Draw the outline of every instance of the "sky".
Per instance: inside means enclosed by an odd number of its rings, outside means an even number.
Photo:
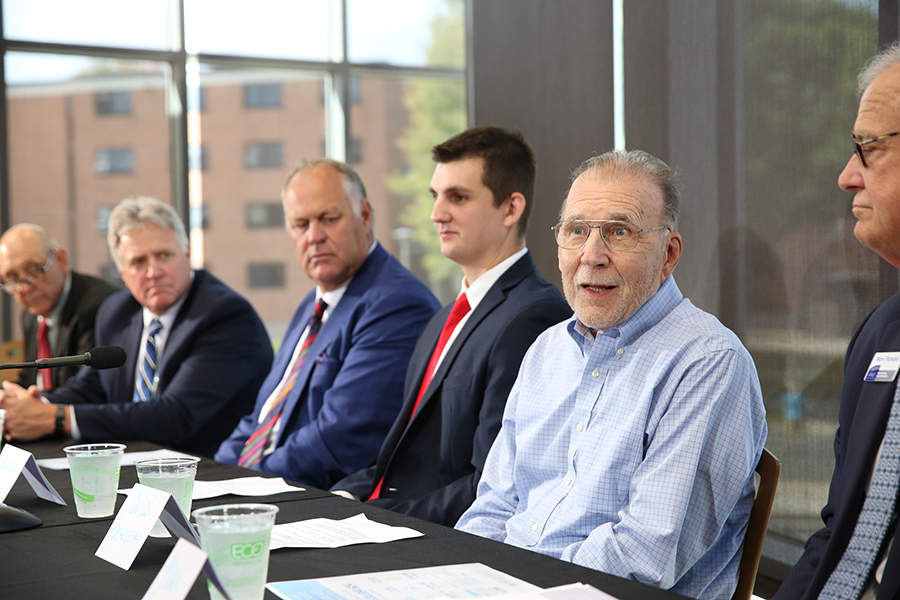
[[[328,60],[329,32],[329,0],[254,0],[250,2],[223,2],[219,0],[185,0],[185,27],[188,50],[213,53],[323,60]],[[8,39],[162,50],[167,48],[167,0],[79,0],[3,0],[4,33]],[[357,62],[387,62],[398,65],[425,66],[425,50],[430,40],[429,19],[444,10],[444,0],[348,0],[348,27],[350,34],[350,60]],[[10,84],[34,83],[65,80],[75,75],[89,63],[89,59],[56,55],[36,55],[13,53],[6,60],[7,80]]]

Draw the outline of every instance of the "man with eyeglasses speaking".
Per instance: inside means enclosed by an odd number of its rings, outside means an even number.
[[[68,252],[43,227],[30,224],[21,224],[9,228],[0,239],[0,285],[22,308],[22,328],[24,343],[24,361],[32,362],[40,358],[80,355],[95,347],[94,327],[96,314],[100,305],[116,288],[106,281],[70,270]],[[24,369],[20,371],[17,383],[25,388],[36,384],[41,391],[48,391],[60,386],[77,372],[78,366],[42,370]]]
[[[754,471],[766,438],[765,410],[753,360],[736,336],[717,320],[684,299],[671,276],[682,252],[682,240],[677,228],[680,193],[675,173],[664,163],[641,151],[616,151],[586,161],[576,171],[555,232],[565,295],[576,316],[545,331],[528,350],[508,400],[500,432],[490,451],[473,505],[461,518],[456,528],[696,598],[730,599],[736,587],[742,542],[754,497]]]

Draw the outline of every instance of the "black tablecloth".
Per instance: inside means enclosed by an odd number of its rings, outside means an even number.
[[[479,562],[544,588],[575,582],[586,582],[621,599],[672,599],[680,596],[542,555],[357,502],[304,486],[307,491],[250,499],[230,495],[194,502],[194,507],[243,502],[264,502],[278,505],[277,524],[319,517],[339,519],[365,512],[370,519],[391,525],[407,526],[426,534],[422,537],[381,544],[366,544],[334,549],[279,549],[271,552],[268,581],[281,581],[440,565]],[[94,556],[114,517],[98,519],[81,519],[76,517],[68,471],[43,471],[69,505],[62,507],[37,498],[21,476],[6,500],[8,504],[30,511],[45,522],[35,529],[0,534],[0,599],[87,598],[93,600],[141,598],[173,548],[175,539],[148,539],[128,572]],[[260,474],[203,458],[198,467],[197,480],[216,480]],[[62,457],[63,442],[42,442],[18,445],[40,458]],[[207,600],[206,580],[201,574],[187,598]],[[137,479],[134,467],[123,467],[120,487],[130,487]],[[153,444],[129,442],[126,452],[158,449]],[[267,591],[266,599],[277,598]],[[125,499],[119,497],[117,510]]]

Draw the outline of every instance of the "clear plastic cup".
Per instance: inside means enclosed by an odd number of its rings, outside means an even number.
[[[170,493],[185,514],[190,515],[194,482],[199,458],[187,457],[177,458],[153,458],[137,460],[134,462],[140,484]],[[158,519],[149,535],[153,537],[165,538],[170,536],[164,525]]]
[[[200,534],[202,548],[206,551],[219,579],[233,600],[262,600],[264,596],[268,565],[271,533],[278,507],[265,504],[234,504],[203,508],[192,511]],[[224,597],[209,583],[210,600],[220,600]]]
[[[77,514],[81,518],[98,518],[114,515],[122,457],[126,446],[122,444],[101,443],[76,445],[64,448],[68,460]]]

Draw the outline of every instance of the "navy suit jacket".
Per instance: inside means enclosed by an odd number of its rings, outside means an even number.
[[[335,485],[332,489],[348,491],[363,499],[368,498],[381,477],[385,477],[379,498],[371,503],[451,527],[473,501],[487,454],[500,428],[504,407],[526,351],[539,334],[549,327],[570,317],[572,312],[559,290],[540,275],[530,255],[526,253],[502,275],[476,307],[439,366],[412,420],[410,416],[429,361],[452,306],[448,305],[431,320],[419,339],[407,373],[403,407],[380,452],[375,466],[354,474]]]
[[[347,474],[371,465],[401,405],[403,379],[417,336],[439,306],[433,294],[379,244],[355,274],[339,303],[335,306],[311,345],[294,385],[285,402],[275,450],[262,459],[252,468],[325,489]],[[247,439],[257,428],[261,409],[282,378],[315,305],[315,289],[300,304],[289,326],[270,373],[259,391],[254,410],[243,418],[215,455],[216,460],[236,464]]]
[[[56,340],[51,349],[51,356],[57,357],[83,354],[95,347],[95,319],[98,308],[107,297],[118,289],[112,285],[101,279],[71,271],[71,286],[66,301],[59,314],[59,323]],[[22,321],[24,348],[24,362],[34,362],[37,358],[37,340],[38,322],[37,317],[23,310]],[[57,389],[78,372],[78,366],[50,369],[52,386]],[[35,384],[37,369],[29,368],[20,371],[17,383],[25,388]]]
[[[254,397],[271,365],[272,351],[268,336],[257,314],[246,300],[206,271],[195,271],[194,279],[173,324],[158,364],[159,381],[156,398],[144,403],[133,403],[136,366],[143,327],[142,307],[126,289],[112,295],[102,305],[97,313],[96,340],[99,346],[123,346],[127,355],[126,363],[121,368],[98,371],[85,367],[64,386],[45,395],[51,402],[73,404],[78,427],[84,440],[145,440],[191,453],[211,456],[241,417],[251,409]]]
[[[864,501],[867,486],[885,430],[898,382],[862,382],[873,357],[876,352],[900,352],[900,293],[878,306],[866,319],[851,340],[845,360],[838,428],[834,443],[836,464],[830,488],[828,501],[821,514],[825,527],[810,537],[803,555],[775,596],[779,600],[816,598],[847,547]],[[897,532],[877,595],[878,599],[900,598],[900,536]]]

